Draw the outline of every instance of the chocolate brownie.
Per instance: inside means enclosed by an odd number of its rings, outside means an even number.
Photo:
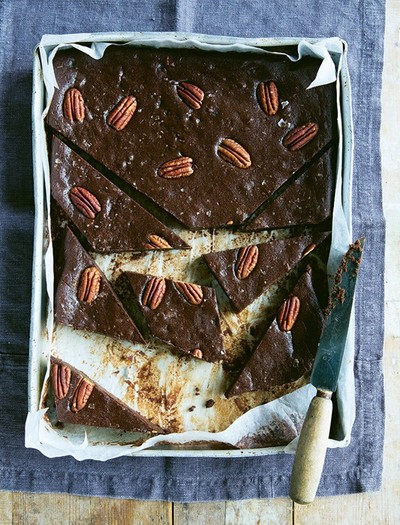
[[[333,151],[328,150],[316,163],[312,165],[292,183],[285,188],[265,209],[252,220],[240,229],[244,231],[252,231],[293,226],[294,225],[315,225],[323,222],[332,216],[334,193],[333,162]]]
[[[316,233],[307,235],[270,241],[270,242],[222,251],[204,254],[203,258],[228,297],[235,310],[239,312],[249,305],[271,285],[283,276],[327,237],[328,233]]]
[[[254,53],[208,51],[192,49],[162,49],[128,46],[109,46],[99,61],[75,49],[59,50],[54,58],[54,71],[59,88],[55,92],[47,118],[47,123],[92,157],[151,199],[191,229],[218,227],[228,224],[240,225],[287,180],[336,137],[336,96],[335,83],[308,89],[322,63],[319,59],[306,57],[294,62],[283,56]]]
[[[48,131],[54,135],[51,168],[53,204],[95,251],[106,253],[189,247],[160,221],[169,213],[189,230],[231,227],[251,231],[292,226],[317,225],[332,214],[337,126],[335,83],[310,89],[322,61],[308,56],[294,62],[282,55],[233,51],[225,52],[194,49],[110,45],[99,61],[73,48],[58,50],[53,61],[57,85],[46,119]],[[74,327],[140,343],[149,336],[167,344],[185,363],[190,357],[218,363],[226,359],[215,289],[129,271],[122,274],[128,286],[130,302],[123,305],[105,276],[68,228],[62,254],[64,260],[55,299],[55,321]],[[282,314],[274,320],[227,396],[293,382],[310,369],[321,330],[321,310],[316,302],[309,271],[300,279],[290,299],[293,308],[300,306],[295,325],[283,328]],[[202,255],[236,311],[241,311],[295,266],[328,236],[313,229],[314,233]],[[53,360],[54,389],[60,421],[162,432],[72,366]],[[157,219],[137,202],[150,209],[158,208]],[[304,259],[297,271],[307,266]],[[121,423],[127,413],[127,426]]]
[[[63,361],[51,356],[51,374],[57,417],[60,422],[119,429],[124,431],[164,434],[165,430],[144,417],[107,391],[80,371]]]
[[[60,140],[54,137],[53,141],[51,167],[51,191],[54,198],[64,211],[68,219],[72,221],[96,252],[113,253],[125,251],[138,251],[176,248],[181,249],[190,248],[187,244],[114,184],[106,178]]]
[[[119,339],[125,339],[137,343],[144,342],[140,333],[118,298],[106,277],[82,246],[69,228],[66,228],[62,257],[63,261],[61,274],[55,295],[55,320],[59,323],[71,326],[76,329],[99,333]]]
[[[214,289],[194,284],[140,274],[133,272],[125,272],[124,275],[132,288],[135,304],[140,310],[144,317],[151,335],[176,348],[197,358],[213,362],[225,359],[225,353],[220,326],[219,312]]]
[[[302,375],[311,370],[323,327],[324,317],[312,284],[311,270],[309,269],[302,275],[259,344],[226,394],[229,397],[256,390],[267,390],[272,387],[289,383],[299,379]]]

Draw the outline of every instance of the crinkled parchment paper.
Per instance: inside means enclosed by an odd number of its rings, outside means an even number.
[[[53,324],[53,256],[51,242],[45,256],[46,285],[49,298],[47,324],[42,330],[43,338],[48,344],[44,355],[31,355],[31,361],[42,366],[48,365],[49,351],[76,367],[129,405],[161,426],[171,428],[172,434],[145,439],[143,435],[74,425],[55,426],[52,411],[45,408],[49,383],[47,371],[38,409],[29,413],[26,423],[26,446],[39,449],[48,457],[71,455],[80,460],[91,459],[105,460],[123,455],[129,455],[151,447],[155,454],[173,454],[177,446],[187,444],[187,450],[196,448],[204,455],[216,455],[211,442],[227,450],[226,455],[235,455],[233,448],[240,449],[240,453],[275,453],[297,436],[314,390],[304,377],[295,383],[263,392],[250,393],[238,398],[226,399],[224,393],[233,377],[220,364],[204,362],[184,356],[160,343],[151,342],[143,346]],[[266,241],[277,236],[277,232],[239,234],[224,230],[190,232],[182,228],[174,229],[193,248],[187,251],[149,252],[145,254],[130,253],[107,255],[91,254],[113,284],[124,269],[209,285],[216,284],[200,257],[202,253]],[[329,272],[334,273],[339,260],[351,241],[350,201],[347,197],[351,186],[351,167],[348,161],[342,183],[343,146],[351,150],[351,144],[343,140],[341,110],[339,103],[340,73],[345,58],[342,41],[336,38],[315,42],[298,41],[298,55],[292,61],[307,55],[321,57],[321,65],[315,79],[309,88],[337,81],[338,95],[339,158],[333,222],[333,240],[328,266]],[[280,285],[276,285],[240,314],[233,313],[220,287],[216,286],[225,345],[232,362],[253,348],[273,308],[283,299],[286,290]],[[51,61],[58,49],[75,47],[97,59],[102,56],[107,46],[116,41],[116,35],[80,35],[44,36],[39,47],[47,98],[35,151],[41,158],[48,211],[50,207],[49,174],[44,127],[44,120],[56,83]],[[169,34],[142,34],[127,34],[121,44],[210,49],[221,51],[271,53],[271,41]],[[354,417],[354,390],[352,366],[354,349],[351,326],[339,384],[338,399],[344,436],[340,441],[330,440],[330,447],[347,446]],[[288,44],[284,41],[273,41],[273,45]],[[94,42],[89,47],[78,42]],[[268,51],[256,46],[266,46],[268,41]],[[47,214],[47,223],[50,232],[50,218]],[[347,198],[343,208],[342,195]],[[284,230],[279,236],[289,235]]]

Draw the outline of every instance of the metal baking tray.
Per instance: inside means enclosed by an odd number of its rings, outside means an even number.
[[[44,137],[44,122],[43,113],[47,103],[45,82],[40,55],[43,45],[35,48],[33,68],[33,106],[32,104],[35,220],[32,284],[32,304],[30,342],[29,383],[28,387],[29,415],[36,414],[40,410],[43,385],[48,364],[48,358],[52,344],[49,334],[52,330],[48,325],[48,285],[52,277],[45,273],[44,258],[52,255],[47,252],[50,199],[45,174],[49,169],[47,152]],[[351,191],[353,142],[350,85],[346,60],[347,46],[341,39],[342,54],[334,60],[341,63],[338,81],[338,129],[340,138],[338,148],[337,176],[341,183],[339,203],[335,202],[335,208],[340,207],[341,227],[333,228],[333,248],[330,259],[331,269],[335,267],[336,262],[346,246],[347,238],[351,242]],[[162,39],[172,42],[189,42],[193,39],[207,45],[217,46],[242,45],[272,49],[277,47],[298,45],[301,40],[316,45],[322,41],[318,39],[286,38],[262,38],[254,39],[175,33],[103,33],[101,34],[67,35],[46,37],[45,44],[48,53],[62,42],[90,44],[96,42],[109,42],[121,44],[138,40],[148,40],[147,45],[153,45]],[[161,446],[134,453],[149,456],[186,456],[239,457],[283,453],[285,446],[245,449],[223,449],[201,448],[188,445],[184,448]],[[344,400],[339,398],[339,405],[344,411],[345,437],[330,446],[346,446],[354,418],[354,392],[351,398],[353,376],[352,367],[352,346],[351,341],[347,352],[349,359],[345,360],[346,364],[340,378],[342,384],[350,385],[350,394]],[[27,445],[41,449],[39,436],[32,437],[32,428],[27,417],[26,438]],[[345,224],[348,233],[343,240],[341,228]],[[354,323],[350,327],[354,336]],[[109,447],[119,447],[112,443]]]

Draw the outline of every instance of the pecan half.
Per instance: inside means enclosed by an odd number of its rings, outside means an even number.
[[[178,158],[167,161],[161,165],[158,169],[158,173],[161,177],[169,179],[173,179],[190,176],[193,172],[193,160],[189,157],[178,157]]]
[[[237,277],[240,279],[246,279],[251,273],[254,269],[258,261],[258,248],[255,244],[251,246],[243,247],[239,251],[235,268]]]
[[[317,245],[314,243],[311,244],[305,248],[304,252],[303,250],[302,258],[304,258],[315,249]]]
[[[280,330],[287,332],[291,330],[295,323],[299,313],[300,309],[300,299],[296,296],[291,296],[286,299],[279,309],[277,316],[277,320]]]
[[[251,160],[250,155],[242,146],[232,139],[225,139],[218,145],[218,153],[221,158],[227,162],[239,168],[244,169],[251,167]]]
[[[136,110],[137,106],[137,102],[135,97],[131,96],[127,96],[122,99],[117,104],[107,117],[107,124],[114,128],[115,130],[120,131],[124,129],[130,121]]]
[[[265,82],[260,82],[257,88],[257,98],[261,108],[267,115],[271,116],[276,114],[278,110],[279,106],[279,100],[277,87],[273,80]]]
[[[81,122],[85,119],[85,111],[84,100],[82,95],[80,91],[76,88],[71,88],[66,91],[64,96],[63,105],[63,113],[65,118],[72,122],[76,121]]]
[[[154,310],[159,306],[163,299],[166,291],[166,286],[165,279],[161,277],[152,277],[148,282],[145,287],[142,298],[142,305],[147,306],[152,310]]]
[[[176,287],[179,291],[185,298],[188,302],[194,305],[200,305],[203,299],[203,291],[201,286],[196,284],[177,281],[175,283]]]
[[[148,240],[149,242],[145,244],[145,248],[148,249],[156,249],[160,250],[169,249],[173,247],[162,237],[154,234],[152,234],[148,236]]]
[[[283,141],[283,145],[291,151],[295,151],[302,148],[312,140],[317,135],[319,128],[316,123],[309,123],[304,125],[296,127],[292,130],[284,137]]]
[[[51,370],[52,382],[54,394],[57,399],[61,399],[65,398],[68,392],[70,386],[71,378],[71,370],[67,366],[59,364],[54,364]]]
[[[69,195],[71,201],[76,208],[85,216],[90,219],[94,219],[101,210],[101,205],[97,198],[90,192],[86,189],[78,186],[71,189]]]
[[[200,359],[202,359],[203,355],[203,352],[199,349],[193,349],[195,350],[191,351],[191,355],[192,355],[197,358]]]
[[[70,408],[72,412],[77,412],[83,409],[86,405],[93,390],[94,386],[95,385],[85,378],[81,378],[76,386],[72,395],[70,404]]]
[[[193,109],[200,109],[202,102],[204,98],[204,92],[197,86],[188,82],[183,81],[178,84],[177,88],[177,92],[179,96],[187,105]]]
[[[101,276],[100,272],[96,267],[92,266],[87,268],[82,272],[79,283],[77,296],[79,301],[89,303],[93,302],[96,298],[99,292],[101,281]]]

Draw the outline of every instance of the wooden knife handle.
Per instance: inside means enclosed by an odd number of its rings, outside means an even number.
[[[314,499],[317,491],[321,476],[325,459],[331,423],[332,413],[332,403],[331,399],[332,393],[318,390],[309,407],[301,432],[295,456],[291,478],[290,491],[290,496],[296,503],[305,504],[311,503]]]

